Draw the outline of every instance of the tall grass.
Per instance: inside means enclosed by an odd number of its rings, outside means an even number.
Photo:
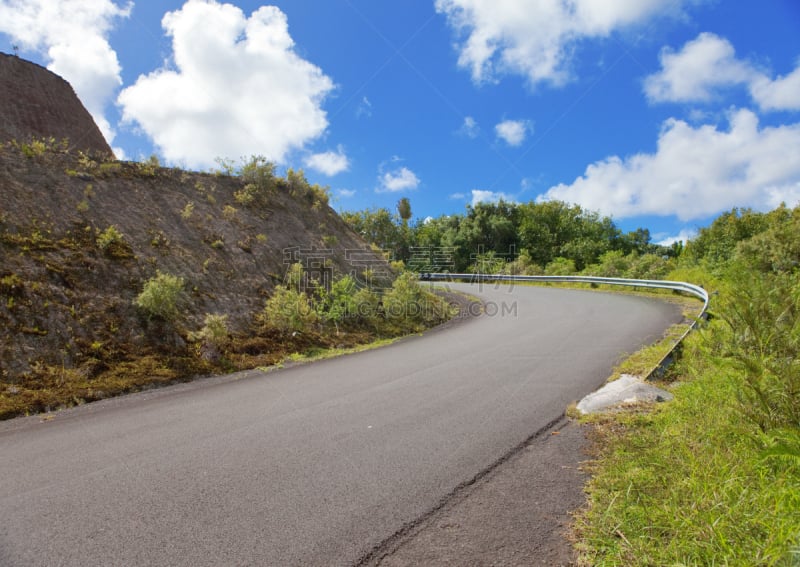
[[[595,475],[589,486],[590,506],[578,519],[582,565],[800,565],[800,274],[791,272],[762,272],[745,263],[736,263],[727,271],[711,324],[688,339],[678,373],[681,379],[672,386],[676,400],[650,411],[597,417],[602,457],[593,465]]]
[[[582,565],[800,565],[800,467],[790,460],[772,459],[757,423],[741,418],[742,403],[738,395],[746,388],[744,377],[734,363],[705,359],[708,337],[695,335],[686,346],[687,355],[693,362],[683,370],[691,379],[674,386],[675,400],[652,412],[602,417],[598,420],[604,453],[589,487],[591,505],[578,520]]]

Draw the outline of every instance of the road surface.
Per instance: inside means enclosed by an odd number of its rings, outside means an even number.
[[[619,357],[659,338],[667,326],[682,319],[677,306],[635,296],[535,287],[453,285],[487,301],[486,314],[469,321],[371,351],[267,373],[255,371],[103,401],[55,414],[49,421],[36,416],[0,423],[0,566],[67,565],[353,565],[403,527],[435,508],[451,493],[560,416],[567,405],[600,386]]]

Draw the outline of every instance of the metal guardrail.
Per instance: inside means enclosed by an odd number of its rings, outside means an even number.
[[[419,278],[424,281],[443,281],[466,280],[470,282],[485,282],[489,281],[504,282],[575,283],[583,283],[657,289],[664,289],[689,294],[703,301],[703,305],[699,314],[684,333],[675,342],[669,351],[649,373],[643,378],[648,379],[671,363],[675,352],[689,333],[696,328],[699,321],[705,318],[709,303],[709,293],[700,286],[684,282],[664,280],[652,280],[600,277],[590,276],[536,276],[491,274],[421,273]]]

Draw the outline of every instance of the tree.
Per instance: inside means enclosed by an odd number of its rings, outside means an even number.
[[[398,214],[402,221],[404,227],[408,227],[408,223],[412,215],[410,201],[407,197],[403,197],[398,201],[397,206],[397,210]]]
[[[343,212],[341,216],[351,228],[368,242],[373,244],[384,250],[395,253],[402,238],[401,230],[395,219],[388,209],[384,208],[373,209],[354,212]]]

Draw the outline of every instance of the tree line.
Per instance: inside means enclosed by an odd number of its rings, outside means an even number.
[[[643,227],[624,234],[610,218],[560,201],[517,203],[503,201],[468,205],[465,213],[420,219],[410,224],[411,210],[408,198],[399,201],[395,212],[382,208],[342,213],[344,220],[368,241],[388,253],[392,259],[403,261],[407,267],[415,271],[490,272],[506,272],[522,274],[559,273],[580,273],[592,266],[603,265],[607,268],[622,258],[627,258],[627,264],[634,263],[663,266],[667,259],[679,256],[682,249],[680,244],[667,247],[652,243],[649,231]]]

